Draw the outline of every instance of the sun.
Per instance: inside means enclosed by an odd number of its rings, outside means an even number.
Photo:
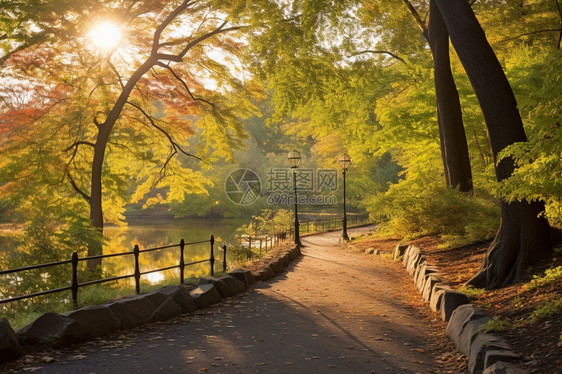
[[[112,50],[119,45],[122,39],[122,31],[116,24],[109,21],[104,21],[95,25],[88,34],[89,37],[95,47],[103,51],[107,51]]]

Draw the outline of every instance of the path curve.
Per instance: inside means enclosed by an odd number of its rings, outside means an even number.
[[[340,232],[331,232],[303,238],[302,258],[290,265],[288,271],[267,282],[260,282],[243,294],[225,300],[219,304],[173,320],[111,335],[57,356],[55,362],[38,364],[31,362],[26,369],[35,368],[38,373],[76,374],[135,373],[270,373],[434,373],[438,367],[431,357],[435,354],[427,338],[432,333],[423,316],[401,302],[401,288],[408,279],[399,265],[366,254],[353,252],[340,244]],[[369,230],[371,226],[349,230],[350,236]]]

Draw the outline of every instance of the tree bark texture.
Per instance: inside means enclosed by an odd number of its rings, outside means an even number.
[[[441,148],[447,185],[453,187],[458,187],[460,191],[467,192],[472,191],[472,178],[468,148],[463,122],[459,97],[450,66],[449,49],[449,35],[445,24],[434,1],[430,0],[430,17],[428,29],[429,44],[433,55],[434,67],[434,79],[438,113],[438,122],[441,141]]]
[[[454,187],[458,186],[461,191],[467,192],[472,190],[472,175],[467,143],[463,124],[461,108],[457,90],[451,71],[448,51],[449,47],[447,31],[440,16],[435,19],[430,19],[430,25],[426,27],[425,22],[409,0],[402,0],[430,46],[433,54],[435,74],[436,94],[438,105],[438,123],[440,138],[440,147],[447,187]],[[434,42],[440,44],[435,48]],[[440,20],[440,24],[434,23]]]
[[[510,144],[527,140],[514,95],[501,66],[467,0],[434,0],[450,35],[451,41],[466,71],[477,97],[483,113],[493,154],[496,161],[498,153]],[[544,203],[520,201],[511,203],[501,202],[501,222],[500,227],[486,257],[483,270],[468,283],[477,287],[498,288],[507,285],[520,278],[526,268],[549,257],[552,252],[548,222],[538,215],[544,210]],[[500,181],[510,176],[514,169],[513,161],[508,158],[496,164],[496,178]]]

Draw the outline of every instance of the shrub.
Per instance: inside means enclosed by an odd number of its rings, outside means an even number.
[[[493,199],[476,194],[466,194],[454,189],[447,188],[433,178],[423,178],[419,180],[403,180],[396,184],[391,186],[386,193],[374,196],[365,203],[372,216],[376,215],[383,219],[379,229],[383,234],[396,235],[407,238],[411,238],[429,234],[442,235],[451,245],[460,246],[471,242],[490,239],[495,235],[499,222],[499,209]]]
[[[525,291],[533,291],[545,285],[551,284],[557,281],[562,279],[562,266],[546,269],[543,276],[537,275],[533,275],[533,279],[529,282],[525,284]]]

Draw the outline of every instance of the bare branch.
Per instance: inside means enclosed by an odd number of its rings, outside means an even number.
[[[174,149],[167,158],[163,165],[162,166],[158,174],[159,174],[159,177],[155,180],[154,185],[155,185],[166,176],[164,172],[168,164],[171,160],[177,153],[177,151],[174,147]]]
[[[93,147],[95,147],[95,144],[90,142],[84,141],[77,141],[75,142],[64,150],[66,152],[67,152],[72,149],[75,148],[75,153],[78,148],[79,145],[87,145]]]
[[[154,34],[152,50],[151,55],[154,56],[156,55],[160,46],[159,41],[162,33],[174,19],[186,9],[196,2],[196,0],[192,1],[188,0],[184,0],[181,4],[168,15],[157,28]]]
[[[91,197],[81,190],[77,184],[75,182],[70,173],[68,168],[66,168],[65,173],[65,175],[68,179],[71,185],[75,191],[76,192],[80,195],[88,202],[90,202]]]
[[[426,40],[429,40],[427,27],[425,23],[415,8],[410,2],[409,0],[403,0],[404,4],[407,6],[410,13],[413,17],[421,30]]]
[[[196,159],[201,161],[201,158],[193,154],[189,153],[182,149],[180,145],[176,143],[168,132],[156,124],[153,118],[143,109],[139,106],[129,101],[126,102],[135,108],[143,114],[143,116],[147,118],[153,127],[160,131],[169,141],[174,149],[174,150],[178,150],[185,155]]]
[[[493,45],[495,45],[507,42],[518,39],[524,36],[527,36],[541,33],[552,32],[562,32],[562,27],[559,29],[552,29],[538,30],[525,33],[512,37],[493,43]]]
[[[70,173],[70,166],[73,162],[78,151],[78,146],[82,144],[94,146],[93,144],[88,142],[82,141],[77,141],[70,146],[64,151],[68,151],[74,148],[74,151],[71,157],[67,163],[64,168],[64,172],[63,181],[65,176],[66,176],[74,190],[80,195],[88,202],[90,202],[91,197],[84,192],[76,183],[72,177]]]
[[[386,54],[406,64],[407,64],[405,60],[402,58],[391,52],[382,50],[366,50],[364,51],[358,52],[350,56],[351,57],[357,56],[363,54],[369,53],[378,54]]]
[[[192,100],[197,103],[199,101],[206,103],[214,107],[216,106],[212,103],[204,99],[198,98],[195,97],[183,79],[177,75],[175,71],[168,65],[158,62],[158,65],[165,68],[166,69],[180,82],[188,93]]]
[[[158,53],[154,57],[158,60],[164,60],[176,62],[181,62],[182,60],[182,58],[178,56],[175,55]]]
[[[122,89],[125,87],[123,83],[122,78],[120,74],[117,70],[113,63],[109,60],[107,61],[109,65],[112,70],[116,75],[118,79],[120,85]]]
[[[224,21],[219,27],[214,30],[199,37],[189,43],[178,55],[181,60],[189,50],[196,45],[209,38],[220,33],[228,32],[238,30],[242,28],[242,26],[236,26],[228,28],[224,28],[228,21]]]

